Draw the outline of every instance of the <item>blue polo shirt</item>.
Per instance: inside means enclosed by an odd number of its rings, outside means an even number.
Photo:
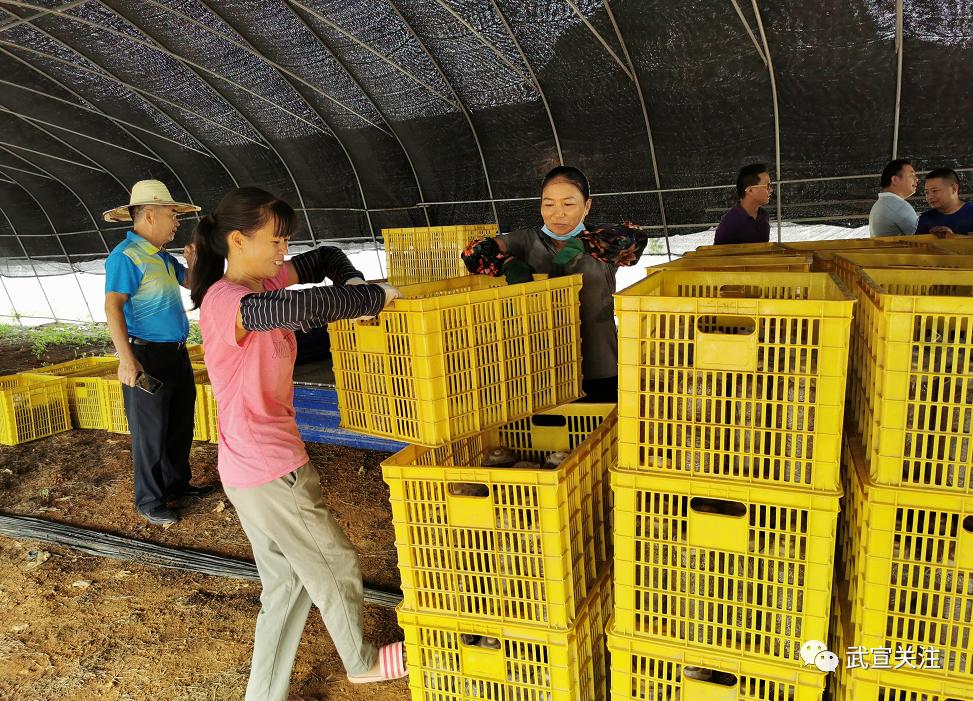
[[[758,208],[756,217],[751,217],[739,203],[724,214],[716,230],[714,241],[714,245],[769,242],[770,237],[770,221],[768,212],[762,208]]]
[[[129,335],[149,341],[160,342],[180,342],[188,339],[189,323],[183,304],[180,287],[185,278],[186,270],[173,256],[153,245],[133,231],[129,231],[125,239],[112,250],[106,262],[106,293],[115,292],[129,295],[123,309]]]
[[[930,209],[919,216],[916,234],[922,234],[928,233],[933,228],[943,226],[950,228],[955,234],[966,234],[973,233],[973,203],[965,202],[959,210],[949,215],[942,214],[937,209]]]

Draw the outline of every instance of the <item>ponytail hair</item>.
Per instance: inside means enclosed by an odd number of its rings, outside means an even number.
[[[228,253],[227,236],[233,231],[239,231],[249,237],[273,218],[276,228],[276,235],[281,238],[290,238],[297,229],[298,222],[295,212],[288,203],[255,186],[233,189],[223,197],[213,212],[200,219],[192,234],[192,242],[195,247],[195,260],[190,278],[191,298],[195,309],[199,308],[208,289],[223,277]]]

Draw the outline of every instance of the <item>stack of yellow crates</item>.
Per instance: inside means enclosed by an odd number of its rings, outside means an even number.
[[[98,378],[98,390],[103,416],[104,429],[114,433],[126,434],[130,432],[124,405],[121,382],[116,377],[106,376]],[[193,362],[192,367],[196,388],[196,396],[194,408],[194,429],[193,440],[205,441],[210,439],[211,421],[215,425],[215,416],[211,419],[208,409],[212,395],[210,389],[207,370],[204,364]]]
[[[503,278],[476,275],[400,287],[401,296],[370,321],[341,320],[328,325],[342,428],[432,448],[573,400],[580,395],[579,316],[580,274],[508,286]]]
[[[387,228],[382,230],[386,257],[388,282],[396,287],[463,276],[468,273],[460,255],[469,241],[477,238],[492,237],[498,235],[498,226],[494,224],[476,224],[427,227]]]
[[[615,614],[609,637],[612,699],[647,701],[687,699],[820,701],[826,674],[801,660],[801,648],[808,640],[827,642],[840,489],[839,473],[849,331],[854,303],[841,284],[829,274],[779,271],[718,272],[676,268],[660,270],[615,297],[619,329],[619,461],[611,476],[614,494]]]
[[[0,445],[12,446],[70,430],[71,422],[66,378],[40,374],[22,373],[0,377]]]
[[[121,385],[117,378],[118,356],[90,356],[41,367],[27,372],[0,378],[0,444],[13,445],[41,438],[73,428],[107,430],[118,433],[128,433],[128,427],[122,399]],[[193,362],[193,370],[197,383],[196,420],[194,439],[205,440],[210,436],[211,426],[215,427],[215,404],[212,400],[205,368],[202,364],[203,350],[201,345],[191,345],[186,347]]]
[[[909,267],[866,267],[906,263],[864,256],[838,263],[855,286],[859,301],[855,323],[849,423],[844,454],[845,505],[842,520],[831,646],[847,663],[832,683],[832,701],[957,701],[973,699],[973,401],[973,272],[965,255],[945,260],[917,255]]]
[[[32,374],[40,374],[66,378],[69,409],[74,428],[89,429],[106,429],[99,388],[102,378],[116,376],[118,368],[118,358],[114,356],[92,356],[46,366],[31,371]]]
[[[397,616],[405,631],[412,699],[533,699],[551,701],[587,701],[605,698],[607,679],[605,629],[611,606],[608,470],[617,450],[615,405],[568,403],[580,395],[579,310],[580,275],[508,286],[502,278],[471,276],[400,287],[403,295],[372,321],[342,321],[329,326],[342,427],[412,444],[383,463],[383,477],[389,486],[403,594]],[[504,447],[529,466],[489,467],[491,453]]]

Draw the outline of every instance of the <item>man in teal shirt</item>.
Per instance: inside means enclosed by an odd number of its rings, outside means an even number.
[[[123,386],[124,405],[132,438],[136,510],[150,523],[162,525],[174,523],[179,519],[168,502],[188,496],[201,496],[213,491],[213,487],[192,487],[189,459],[194,428],[195,382],[185,343],[190,329],[179,286],[188,287],[187,269],[163,248],[172,240],[178,227],[177,214],[198,211],[198,206],[175,202],[163,182],[148,179],[134,185],[129,203],[103,213],[106,221],[132,221],[132,229],[111,252],[106,262],[106,317],[119,358],[118,376]],[[187,262],[191,265],[192,249],[186,247]],[[158,387],[152,386],[152,380],[162,381]]]

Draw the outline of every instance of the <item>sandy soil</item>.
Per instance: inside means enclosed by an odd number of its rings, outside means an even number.
[[[248,673],[254,621],[259,607],[260,584],[156,568],[84,555],[70,549],[0,537],[0,698],[15,701],[167,700],[242,699]],[[162,544],[186,547],[251,560],[249,547],[232,507],[220,491],[185,506],[180,522],[167,530],[146,524],[133,509],[130,443],[126,435],[77,430],[18,446],[0,448],[0,512],[33,516]],[[334,446],[308,444],[311,459],[320,472],[327,505],[359,551],[366,586],[390,590],[399,588],[388,495],[379,464],[385,454]],[[406,681],[360,687],[349,684],[319,616],[312,610],[292,679],[292,692],[331,701],[350,699],[386,701],[408,698]],[[0,375],[15,372],[102,349],[51,348],[39,362],[26,347],[8,343],[0,347]],[[379,644],[402,638],[391,609],[366,606],[367,634]],[[192,455],[195,483],[216,482],[216,449],[212,444],[195,442]]]

